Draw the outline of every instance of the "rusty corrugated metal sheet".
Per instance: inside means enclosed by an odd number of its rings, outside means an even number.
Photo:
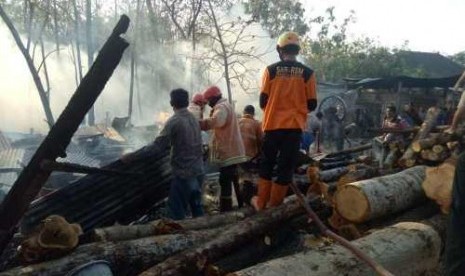
[[[88,175],[69,185],[33,202],[21,223],[22,231],[27,231],[39,223],[42,219],[51,214],[58,214],[64,216],[68,221],[81,224],[84,231],[103,226],[112,224],[116,221],[125,224],[135,220],[144,214],[150,207],[166,198],[168,194],[171,178],[171,168],[169,162],[169,151],[131,164],[124,164],[120,161],[113,162],[105,168],[127,171],[138,171],[144,174],[137,177],[129,176]]]

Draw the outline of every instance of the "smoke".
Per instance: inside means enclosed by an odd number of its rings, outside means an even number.
[[[198,72],[194,57],[212,50],[199,44],[193,53],[191,42],[176,41],[170,44],[147,45],[152,49],[137,59],[138,67],[134,89],[133,111],[132,124],[137,125],[155,124],[161,114],[172,113],[169,103],[169,93],[171,89],[182,87],[193,93],[203,91],[208,85],[218,85],[226,96],[226,84],[223,77],[223,71],[213,72]],[[5,131],[27,132],[32,128],[36,131],[44,133],[48,131],[42,104],[26,63],[9,31],[2,22],[0,26],[0,85],[0,130]],[[50,104],[55,120],[61,114],[76,89],[75,70],[74,59],[71,46],[61,45],[61,52],[50,54],[46,60],[50,81]],[[254,47],[257,53],[266,53],[257,60],[247,61],[247,69],[255,73],[251,80],[257,89],[248,94],[237,84],[232,86],[233,98],[238,114],[246,104],[258,105],[258,98],[261,74],[265,66],[279,60],[274,50],[275,42],[261,27],[259,23],[251,23],[246,30],[247,34],[254,35],[255,39],[242,45],[243,49]],[[128,113],[130,74],[130,46],[95,104],[96,122],[102,123],[114,117],[125,117]],[[236,5],[229,13],[221,17],[222,21],[233,21],[238,17],[247,18],[241,5]],[[87,73],[87,54],[81,49],[81,58],[83,62],[83,73]],[[39,45],[37,46],[35,61],[36,67],[41,61]],[[45,42],[46,53],[51,52],[55,46],[50,43]],[[126,37],[131,44],[134,29],[130,29]],[[45,84],[45,78],[41,69],[41,79]]]

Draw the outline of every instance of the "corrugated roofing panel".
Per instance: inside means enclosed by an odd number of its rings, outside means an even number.
[[[97,175],[88,175],[65,187],[41,198],[32,203],[22,222],[22,229],[27,231],[39,223],[42,219],[51,214],[58,214],[64,216],[68,221],[80,223],[85,231],[117,222],[122,223],[128,223],[143,215],[151,206],[167,197],[171,179],[171,168],[169,164],[169,151],[131,164],[124,164],[120,161],[113,162],[105,168],[127,171],[137,171],[143,174],[139,176],[119,176]]]

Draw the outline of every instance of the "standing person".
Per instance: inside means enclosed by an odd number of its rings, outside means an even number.
[[[201,93],[197,93],[195,94],[194,94],[190,103],[187,109],[192,113],[197,120],[202,120],[205,108],[206,102],[202,94]]]
[[[245,154],[249,160],[257,157],[258,153],[260,152],[262,141],[263,136],[263,132],[261,127],[261,123],[254,118],[255,114],[255,108],[251,105],[247,105],[244,109],[242,117],[239,121],[239,126],[245,150]]]
[[[122,161],[126,163],[153,155],[169,148],[171,149],[171,163],[173,178],[170,188],[168,200],[168,216],[173,219],[178,220],[184,219],[189,211],[189,206],[193,217],[201,216],[204,214],[201,201],[201,191],[198,178],[204,174],[202,155],[202,146],[199,123],[195,118],[187,109],[189,102],[188,92],[183,89],[175,89],[170,92],[170,103],[174,111],[174,115],[169,118],[159,135],[151,145],[145,147],[139,152],[128,154],[122,157]]]
[[[313,154],[316,153],[320,153],[322,152],[321,147],[321,139],[323,127],[322,119],[323,117],[323,113],[318,111],[315,115],[313,111],[310,115],[308,124],[310,133],[313,137],[313,142],[310,147],[309,153]]]
[[[232,183],[238,188],[238,164],[245,162],[247,160],[235,112],[227,100],[223,98],[220,89],[215,86],[211,86],[202,94],[210,107],[212,107],[210,117],[201,121],[200,124],[202,130],[213,130],[210,145],[210,161],[220,167],[220,176],[219,180],[221,188],[220,205],[220,211],[223,212],[232,210]],[[237,189],[236,194],[240,196]]]
[[[244,144],[245,152],[248,161],[242,164],[239,169],[242,182],[242,195],[247,203],[254,194],[253,189],[253,172],[258,169],[258,156],[261,149],[263,137],[263,132],[261,127],[261,123],[254,118],[255,114],[255,109],[253,105],[248,105],[244,108],[242,117],[239,121],[239,127],[241,132],[241,136]]]
[[[465,275],[465,191],[465,153],[461,153],[457,161],[453,183],[452,200],[448,221],[446,237],[445,256],[445,268],[447,276]],[[453,118],[451,126],[448,132],[456,132],[459,123],[463,122],[465,115],[465,93],[462,92],[462,95]]]
[[[403,108],[403,117],[407,122],[410,126],[421,126],[421,125],[423,122],[415,108],[412,102],[409,103],[404,105]]]
[[[187,108],[189,112],[191,112],[198,121],[203,120],[203,118],[205,107],[207,103],[204,98],[202,93],[195,93],[192,98]],[[208,157],[208,143],[209,139],[208,134],[206,131],[201,131],[202,143],[203,150],[204,156],[204,161],[206,161]],[[203,183],[203,178],[202,178],[200,179],[199,179],[201,186]]]
[[[257,196],[252,199],[252,203],[257,211],[264,209],[268,203],[270,207],[276,206],[282,203],[292,180],[296,164],[296,158],[298,154],[302,132],[306,125],[307,113],[312,111],[317,107],[316,90],[316,79],[313,70],[296,60],[300,50],[300,43],[298,35],[293,32],[286,32],[279,37],[277,44],[277,51],[281,61],[268,66],[265,70],[262,79],[260,98],[260,106],[264,111],[264,118],[262,126],[264,137],[259,173],[258,190]],[[273,168],[277,163],[277,180],[272,183]]]

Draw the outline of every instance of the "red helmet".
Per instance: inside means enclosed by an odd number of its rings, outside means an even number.
[[[206,103],[205,99],[202,93],[195,93],[192,98],[192,102],[195,104],[200,105],[202,105]]]
[[[203,93],[203,95],[204,99],[208,101],[211,98],[221,96],[221,92],[220,89],[216,86],[209,86]]]

